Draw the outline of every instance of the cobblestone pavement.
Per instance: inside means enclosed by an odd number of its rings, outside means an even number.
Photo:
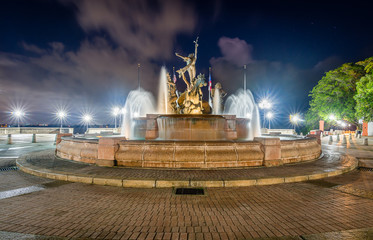
[[[0,172],[1,192],[14,189],[35,186],[43,187],[43,190],[7,198],[0,199],[0,239],[249,239],[253,238],[274,239],[373,239],[373,200],[369,195],[373,190],[373,172],[357,170],[338,176],[321,180],[265,186],[257,186],[234,188],[205,188],[205,195],[175,195],[172,188],[156,189],[146,189],[124,188],[55,181],[32,176],[19,171]],[[349,188],[365,191],[365,195],[347,191]],[[336,146],[332,145],[325,147],[332,151]],[[359,151],[360,155],[369,154],[369,149],[367,152]]]

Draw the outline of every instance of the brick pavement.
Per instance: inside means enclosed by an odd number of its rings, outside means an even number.
[[[4,231],[73,238],[105,239],[243,239],[263,237],[297,236],[370,227],[373,227],[373,200],[344,193],[333,187],[320,185],[316,182],[309,182],[264,186],[258,186],[235,188],[207,188],[205,196],[182,196],[174,195],[172,189],[130,189],[75,183],[71,183],[48,188],[42,191],[6,199],[0,200],[0,230]],[[326,179],[330,182],[348,182],[348,178],[363,179],[371,182],[373,178],[373,173],[356,171],[339,177]]]
[[[77,183],[71,183],[47,180],[16,171],[0,174],[0,182],[7,183],[8,188],[20,187],[24,184],[40,184],[47,187],[41,191],[0,200],[0,232],[0,236],[44,236],[36,239],[47,239],[52,236],[62,239],[249,239],[253,238],[290,239],[330,239],[334,238],[371,239],[373,223],[373,199],[369,197],[373,190],[373,172],[354,171],[338,176],[320,180],[276,185],[233,188],[206,188],[206,196],[181,196],[173,194],[173,188],[151,189],[123,188]],[[327,151],[345,153],[344,146],[338,146],[338,151],[333,144]],[[349,192],[344,189],[354,189],[354,192]],[[15,233],[30,234],[25,235]]]

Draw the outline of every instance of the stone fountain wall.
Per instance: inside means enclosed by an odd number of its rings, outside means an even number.
[[[112,166],[133,167],[182,169],[195,168],[203,169],[214,168],[235,168],[264,166],[269,167],[317,159],[321,153],[321,146],[316,138],[309,138],[298,140],[284,140],[282,141],[278,138],[256,138],[252,141],[234,142],[236,141],[220,141],[216,142],[210,141],[191,141],[187,142],[179,141],[159,141],[143,140],[136,141],[134,140],[128,141],[120,137],[104,137],[97,140],[85,140],[70,138],[62,138],[56,149],[56,155],[61,158],[95,164],[101,166]]]

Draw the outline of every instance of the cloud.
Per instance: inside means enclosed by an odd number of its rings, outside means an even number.
[[[337,56],[331,56],[319,62],[314,66],[314,70],[319,71],[325,72],[336,68],[344,63],[342,59]]]
[[[156,3],[152,1],[107,1],[86,0],[69,2],[75,6],[78,22],[83,29],[87,32],[87,36],[76,50],[72,50],[61,42],[45,43],[49,47],[44,48],[25,42],[20,42],[23,49],[33,54],[24,55],[0,52],[0,81],[2,85],[2,96],[0,100],[0,119],[4,119],[4,112],[14,99],[26,99],[30,107],[29,111],[49,112],[53,111],[52,107],[64,103],[70,104],[71,108],[77,111],[88,106],[96,112],[97,118],[101,119],[100,123],[107,123],[109,119],[105,119],[107,108],[114,103],[123,103],[128,92],[137,87],[137,62],[141,63],[141,87],[156,93],[160,68],[156,60],[163,61],[173,56],[174,42],[179,33],[192,33],[196,23],[196,18],[192,7],[181,5],[180,1],[160,1]],[[32,116],[32,122],[49,121],[45,114],[41,116]]]
[[[169,59],[172,55],[172,48],[176,35],[182,33],[191,33],[195,27],[197,21],[197,17],[192,8],[181,1],[168,0],[156,1],[133,0],[117,1],[85,0],[80,1],[73,1],[79,10],[78,19],[79,23],[84,30],[89,33],[103,31],[107,33],[114,42],[125,49],[133,55],[141,59]]]
[[[45,50],[40,48],[35,45],[26,43],[27,42],[22,42],[21,44],[23,48],[27,51],[38,54],[44,54],[45,52]]]
[[[218,42],[218,45],[223,56],[218,58],[213,58],[209,61],[213,65],[219,63],[217,62],[226,61],[232,63],[238,66],[242,66],[251,62],[252,62],[252,53],[253,47],[244,40],[238,39],[240,38],[235,38],[221,37]]]
[[[257,100],[270,92],[271,97],[277,99],[274,101],[276,105],[273,110],[283,113],[283,122],[286,122],[287,114],[295,109],[299,111],[304,111],[307,106],[309,91],[316,85],[318,80],[320,80],[324,73],[339,66],[343,61],[338,57],[332,56],[320,61],[310,68],[303,69],[293,64],[286,63],[279,61],[270,61],[253,59],[252,54],[253,47],[244,40],[237,38],[233,38],[221,37],[218,42],[222,55],[221,57],[214,57],[210,59],[212,70],[213,85],[219,81],[222,85],[224,90],[231,94],[243,87],[244,72],[243,65],[247,64],[246,74],[247,80],[247,88],[253,92]]]

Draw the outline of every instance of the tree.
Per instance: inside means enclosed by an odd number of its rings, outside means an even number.
[[[354,98],[356,91],[356,82],[365,75],[364,66],[361,64],[347,63],[334,70],[329,71],[318,83],[313,89],[309,95],[311,98],[309,111],[307,115],[307,121],[314,123],[321,119],[327,121],[329,120],[329,116],[332,114],[338,119],[342,119],[356,125],[358,124],[355,115],[355,110],[356,102]]]
[[[368,74],[361,78],[357,83],[356,92],[356,96],[355,94],[354,98],[356,102],[356,117],[359,118],[363,118],[368,121],[373,121],[373,72],[372,74]]]

